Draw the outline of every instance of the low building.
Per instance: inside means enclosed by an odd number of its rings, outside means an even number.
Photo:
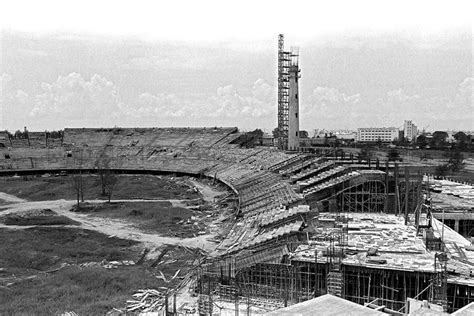
[[[274,137],[271,135],[266,133],[264,134],[263,135],[261,140],[262,140],[261,146],[274,146]]]
[[[367,128],[358,128],[357,133],[357,142],[379,142],[377,141],[386,142],[391,142],[397,139],[399,135],[399,130],[394,127],[371,127]]]

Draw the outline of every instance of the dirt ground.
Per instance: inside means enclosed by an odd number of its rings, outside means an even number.
[[[79,207],[75,206],[71,209],[75,212],[87,214],[94,217],[109,218],[126,221],[144,232],[159,234],[160,236],[179,237],[183,238],[190,237],[195,237],[199,234],[206,234],[206,227],[209,221],[207,215],[210,213],[211,217],[214,214],[203,210],[186,208],[187,201],[191,205],[190,200],[178,201],[172,202],[168,201],[140,202],[125,202],[103,203],[83,203]]]
[[[213,203],[221,198],[229,196],[229,192],[219,187],[187,178],[172,179],[164,177],[142,176],[125,176],[120,179],[123,186],[110,204],[100,199],[89,199],[77,210],[75,198],[64,191],[69,185],[67,177],[22,179],[0,178],[0,197],[0,218],[15,218],[13,222],[0,221],[0,240],[8,242],[0,242],[0,301],[9,302],[0,306],[0,314],[12,312],[54,314],[73,310],[80,315],[103,314],[115,307],[123,310],[125,302],[135,291],[145,288],[171,289],[186,281],[200,258],[213,250],[234,221],[232,202]],[[45,226],[27,225],[31,223],[45,223],[43,218],[36,222],[41,215],[66,218],[77,225],[49,223]],[[133,262],[130,264],[110,267],[109,262]],[[54,199],[64,193],[66,199]],[[127,181],[133,189],[126,191]],[[101,188],[92,186],[91,192]],[[92,176],[89,183],[93,184],[95,180]],[[18,223],[18,218],[27,222]]]
[[[199,191],[195,190],[191,182],[188,177],[179,177],[173,178],[164,176],[142,175],[117,175],[118,181],[113,191],[112,198],[115,199],[195,199],[200,197]],[[6,193],[14,196],[18,198],[26,199],[30,201],[41,201],[63,199],[69,200],[76,199],[76,193],[71,176],[23,176],[19,177],[0,177],[0,192]],[[83,176],[84,197],[86,200],[91,199],[106,199],[102,194],[100,176],[89,174]]]

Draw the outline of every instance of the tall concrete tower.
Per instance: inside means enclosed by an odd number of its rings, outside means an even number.
[[[299,106],[298,83],[300,76],[300,71],[298,61],[299,57],[298,48],[292,48],[290,52],[284,50],[284,36],[280,33],[278,43],[278,133],[278,147],[283,150],[288,150],[295,151],[299,150]]]
[[[298,64],[298,59],[299,57],[297,48],[292,48],[290,57],[289,78],[289,115],[288,122],[289,120],[288,129],[288,150],[295,151],[299,150],[299,109],[298,80],[300,77],[300,72]]]

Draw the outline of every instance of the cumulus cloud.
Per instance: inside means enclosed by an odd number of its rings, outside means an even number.
[[[245,126],[255,124],[259,122],[270,126],[276,115],[276,92],[275,88],[262,79],[256,80],[246,93],[241,93],[232,85],[228,85],[217,88],[214,94],[208,95],[199,95],[191,97],[185,94],[154,93],[144,92],[125,102],[119,99],[118,87],[111,81],[101,75],[95,74],[89,80],[78,73],[71,73],[66,76],[61,76],[51,83],[41,82],[41,92],[31,96],[21,90],[14,89],[11,84],[12,80],[11,76],[7,74],[1,75],[2,87],[7,93],[2,93],[2,103],[7,103],[15,106],[20,111],[14,115],[23,127],[21,121],[32,120],[48,128],[55,128],[67,126],[101,126],[130,124],[135,125],[152,125],[173,124],[187,126],[193,125],[228,124]],[[29,104],[28,108],[19,108],[18,104]],[[244,120],[247,124],[240,124]]]
[[[228,85],[223,87],[219,87],[215,95],[211,96],[208,100],[209,109],[208,116],[213,117],[226,117],[231,118],[242,117],[243,119],[251,117],[252,118],[269,118],[271,115],[276,114],[276,90],[263,79],[258,79],[253,84],[250,95],[245,95],[238,92],[233,85]]]
[[[147,92],[139,95],[136,104],[132,105],[124,105],[121,107],[124,113],[128,115],[131,115],[137,118],[144,117],[158,117],[162,118],[171,117],[182,117],[186,115],[186,108],[181,100],[175,94],[167,94],[161,93],[155,95]]]
[[[131,115],[137,118],[142,117],[165,118],[180,118],[200,121],[202,125],[209,125],[209,119],[226,119],[265,118],[269,118],[276,112],[275,93],[275,89],[263,79],[258,79],[254,83],[249,93],[245,94],[240,93],[232,84],[217,88],[215,94],[208,96],[203,96],[190,99],[182,96],[177,96],[173,94],[160,93],[158,94],[144,93],[139,96],[136,103],[122,106],[124,113]]]
[[[381,117],[383,112],[391,121],[401,124],[405,118],[415,120],[424,125],[442,126],[445,128],[461,128],[470,129],[474,128],[474,115],[473,94],[474,78],[468,77],[459,84],[457,92],[454,96],[421,96],[417,94],[409,95],[401,89],[393,91],[389,91],[385,99],[379,100],[374,108],[379,110],[375,112]]]
[[[348,95],[335,88],[325,87],[316,87],[311,94],[301,105],[301,122],[303,126],[335,128],[342,125],[340,121],[344,120],[345,126],[348,123],[353,126],[358,120],[362,114],[360,111],[361,98],[360,94]]]
[[[406,118],[412,120],[420,126],[432,125],[441,128],[455,128],[474,129],[474,113],[473,94],[474,78],[469,77],[460,82],[456,95],[436,96],[429,96],[409,93],[401,88],[385,92],[385,96],[376,100],[364,99],[360,94],[348,95],[335,88],[321,87],[316,87],[302,105],[301,120],[305,128],[309,127],[344,128],[353,128],[369,126],[400,126]]]
[[[72,73],[64,77],[60,76],[56,81],[50,84],[46,83],[41,84],[42,93],[35,96],[35,107],[31,110],[30,115],[34,117],[54,116],[65,119],[106,119],[117,114],[119,107],[117,97],[117,87],[109,80],[97,74],[93,75],[90,80],[84,79],[81,74],[76,73]]]
[[[51,83],[41,83],[41,93],[30,94],[16,87],[15,78],[5,73],[0,76],[1,85],[0,122],[16,123],[14,128],[21,128],[30,115],[30,122],[49,129],[70,126],[98,126],[135,125],[160,126],[164,125],[187,126],[231,125],[250,129],[260,127],[271,129],[276,126],[276,114],[277,110],[276,87],[261,79],[256,80],[249,88],[240,90],[231,84],[219,87],[212,94],[190,96],[183,92],[178,94],[145,92],[128,98],[127,102],[120,100],[117,86],[111,81],[101,75],[95,74],[89,79],[75,72],[59,78]],[[401,88],[386,92],[384,96],[378,99],[368,99],[359,93],[351,94],[333,87],[315,87],[309,96],[300,98],[300,120],[302,129],[325,128],[354,128],[366,126],[400,126],[405,119],[411,119],[420,127],[445,123],[446,128],[453,127],[453,121],[459,128],[474,129],[473,118],[474,114],[473,95],[474,78],[468,77],[459,84],[457,92],[443,97],[409,93]]]
[[[30,110],[32,105],[29,94],[20,89],[16,88],[13,78],[9,73],[3,73],[0,77],[0,128],[7,128],[16,124]]]

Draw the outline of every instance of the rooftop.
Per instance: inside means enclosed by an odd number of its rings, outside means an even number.
[[[345,248],[346,256],[343,260],[343,264],[348,265],[366,266],[373,268],[434,272],[434,253],[427,251],[422,238],[416,236],[416,228],[411,225],[404,225],[404,217],[388,214],[358,213],[350,213],[348,227],[348,244]],[[300,245],[292,256],[292,260],[301,261],[314,261],[314,254],[316,249],[318,255],[317,262],[326,262],[328,257],[323,255],[330,243],[329,238],[331,233],[335,233],[337,228],[325,228],[318,228],[316,240],[310,240],[309,245]],[[319,220],[323,221],[334,217],[335,214],[326,213],[320,215]],[[377,249],[378,256],[367,256],[367,251],[372,248]],[[387,261],[383,264],[377,263],[372,259]]]
[[[378,311],[372,309],[344,299],[328,294],[284,308],[271,312],[265,315],[278,315],[282,316],[287,315],[328,315],[326,316],[335,315],[369,315],[388,315],[388,314]]]
[[[435,272],[435,256],[436,252],[427,250],[422,237],[416,235],[416,228],[411,224],[405,225],[403,217],[390,214],[360,213],[352,213],[348,216],[348,243],[344,248],[345,256],[342,263],[349,266],[361,266],[378,269],[387,269],[424,272],[431,273]],[[472,275],[474,271],[474,252],[470,242],[462,236],[445,225],[444,230],[444,239],[449,258],[448,265],[449,282],[474,285],[474,279]],[[316,252],[318,262],[324,263],[328,261],[327,250],[330,245],[331,236],[338,233],[339,229],[333,227],[335,214],[324,213],[319,215],[318,221],[326,223],[325,227],[317,229],[316,235],[308,244],[300,245],[289,257],[294,261],[307,261],[314,262]],[[433,218],[434,237],[440,237],[443,224]],[[367,256],[368,250],[377,250],[377,256]]]

